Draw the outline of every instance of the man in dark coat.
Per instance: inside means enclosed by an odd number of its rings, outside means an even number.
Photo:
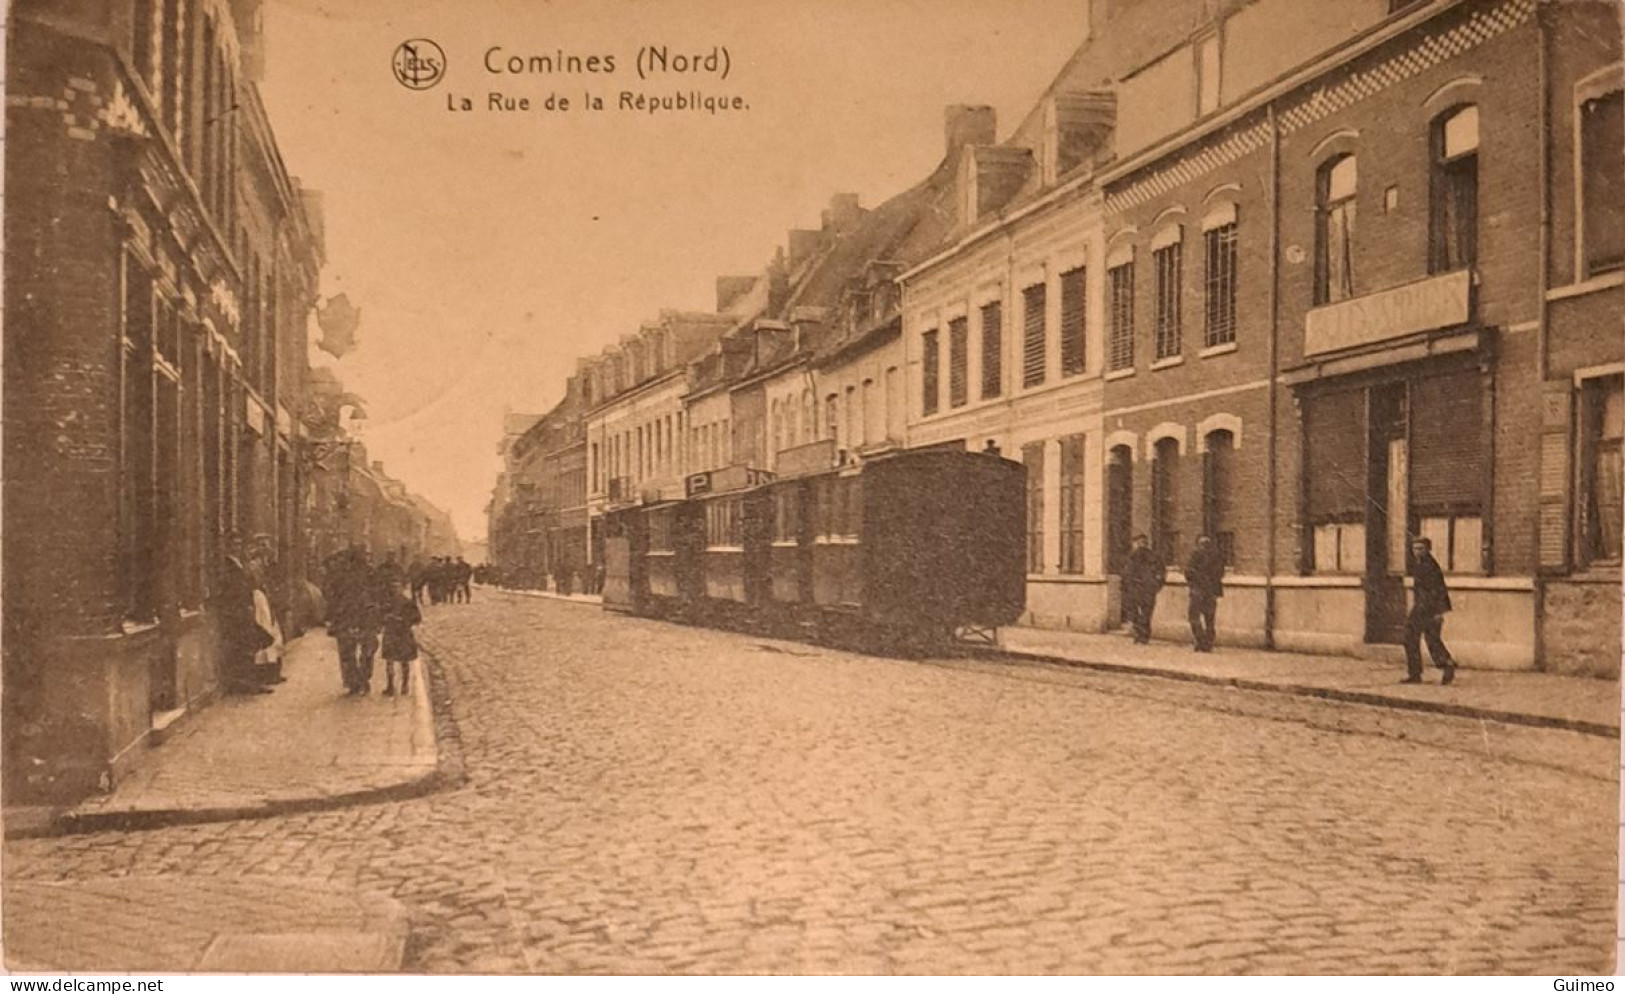
[[[330,561],[324,592],[329,608],[328,630],[337,642],[342,678],[349,695],[364,695],[370,691],[370,678],[382,623],[384,603],[378,595],[377,573],[372,567],[365,550],[359,546],[354,546]]]
[[[1185,569],[1189,604],[1188,615],[1194,641],[1194,647],[1197,652],[1211,652],[1214,646],[1216,631],[1216,601],[1224,595],[1222,580],[1225,566],[1223,554],[1208,535],[1201,535],[1198,540]]]
[[[1157,553],[1150,548],[1146,535],[1134,536],[1131,551],[1122,573],[1122,585],[1126,619],[1132,627],[1135,642],[1140,645],[1150,641],[1151,623],[1157,596],[1165,581],[1165,567]]]
[[[1443,671],[1442,684],[1450,685],[1455,677],[1456,663],[1442,640],[1443,616],[1453,608],[1442,570],[1432,554],[1431,539],[1423,537],[1412,540],[1410,574],[1413,581],[1413,604],[1407,619],[1404,641],[1408,674],[1403,683],[1416,684],[1422,682],[1423,666],[1421,659],[1420,643],[1425,638],[1432,662]]]

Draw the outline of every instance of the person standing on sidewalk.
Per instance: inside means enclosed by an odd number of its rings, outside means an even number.
[[[1432,662],[1443,671],[1442,685],[1450,685],[1455,677],[1456,663],[1442,639],[1443,616],[1452,609],[1448,588],[1441,568],[1433,556],[1431,539],[1421,537],[1412,540],[1410,575],[1413,581],[1413,601],[1405,629],[1405,648],[1408,674],[1403,683],[1417,684],[1422,682],[1421,640],[1425,639]]]
[[[1194,647],[1196,652],[1211,652],[1215,643],[1217,599],[1223,596],[1224,555],[1206,534],[1199,537],[1186,567],[1186,575],[1189,606],[1188,615],[1194,641]]]
[[[398,665],[400,673],[400,694],[407,697],[410,692],[411,663],[420,654],[412,627],[422,621],[421,611],[413,599],[398,589],[393,592],[390,606],[386,609],[382,633],[381,650],[386,666],[386,686],[383,693],[386,697],[396,694],[395,672]]]
[[[377,596],[377,576],[364,549],[359,546],[353,546],[332,561],[328,570],[326,595],[329,609],[328,630],[337,643],[342,679],[347,693],[353,696],[366,694],[370,688],[370,677],[381,624],[381,603]]]
[[[1165,581],[1165,567],[1157,553],[1152,550],[1144,534],[1134,536],[1130,553],[1122,575],[1123,594],[1127,618],[1133,630],[1134,640],[1137,644],[1146,644],[1150,641],[1151,625],[1156,599]]]

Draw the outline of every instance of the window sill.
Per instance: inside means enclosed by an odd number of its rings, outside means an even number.
[[[1103,379],[1110,381],[1119,380],[1134,376],[1137,371],[1133,368],[1123,368],[1125,369],[1112,370],[1105,373]]]
[[[1175,355],[1153,362],[1149,368],[1154,371],[1171,368],[1182,365],[1185,361],[1183,355]]]
[[[1234,341],[1204,348],[1199,353],[1200,358],[1208,358],[1221,355],[1233,353],[1238,350],[1238,343]]]
[[[1546,296],[1548,302],[1582,296],[1625,285],[1625,270],[1612,270],[1577,283],[1549,289]]]

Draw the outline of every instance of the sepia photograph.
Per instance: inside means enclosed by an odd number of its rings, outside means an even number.
[[[7,974],[491,976],[1556,976],[1563,991],[1615,972],[1620,937],[1622,549],[1625,545],[1625,38],[1620,0],[73,0],[11,0],[4,13],[3,380],[0,533],[0,959]]]

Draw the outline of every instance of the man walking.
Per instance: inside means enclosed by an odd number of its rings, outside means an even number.
[[[1150,641],[1151,623],[1156,599],[1165,581],[1165,567],[1157,553],[1153,552],[1144,534],[1134,536],[1130,553],[1122,575],[1122,583],[1126,617],[1131,626],[1136,644],[1146,644]]]
[[[1209,536],[1205,534],[1199,537],[1186,567],[1186,574],[1189,606],[1188,615],[1193,636],[1195,652],[1211,652],[1215,643],[1216,629],[1216,602],[1223,594],[1224,556]]]
[[[1441,683],[1446,686],[1454,681],[1456,664],[1442,638],[1443,615],[1451,610],[1452,606],[1442,569],[1432,555],[1431,539],[1420,537],[1412,540],[1410,575],[1413,581],[1413,604],[1407,619],[1404,641],[1408,673],[1402,683],[1417,684],[1422,682],[1421,641],[1425,638],[1431,659],[1443,672]]]

